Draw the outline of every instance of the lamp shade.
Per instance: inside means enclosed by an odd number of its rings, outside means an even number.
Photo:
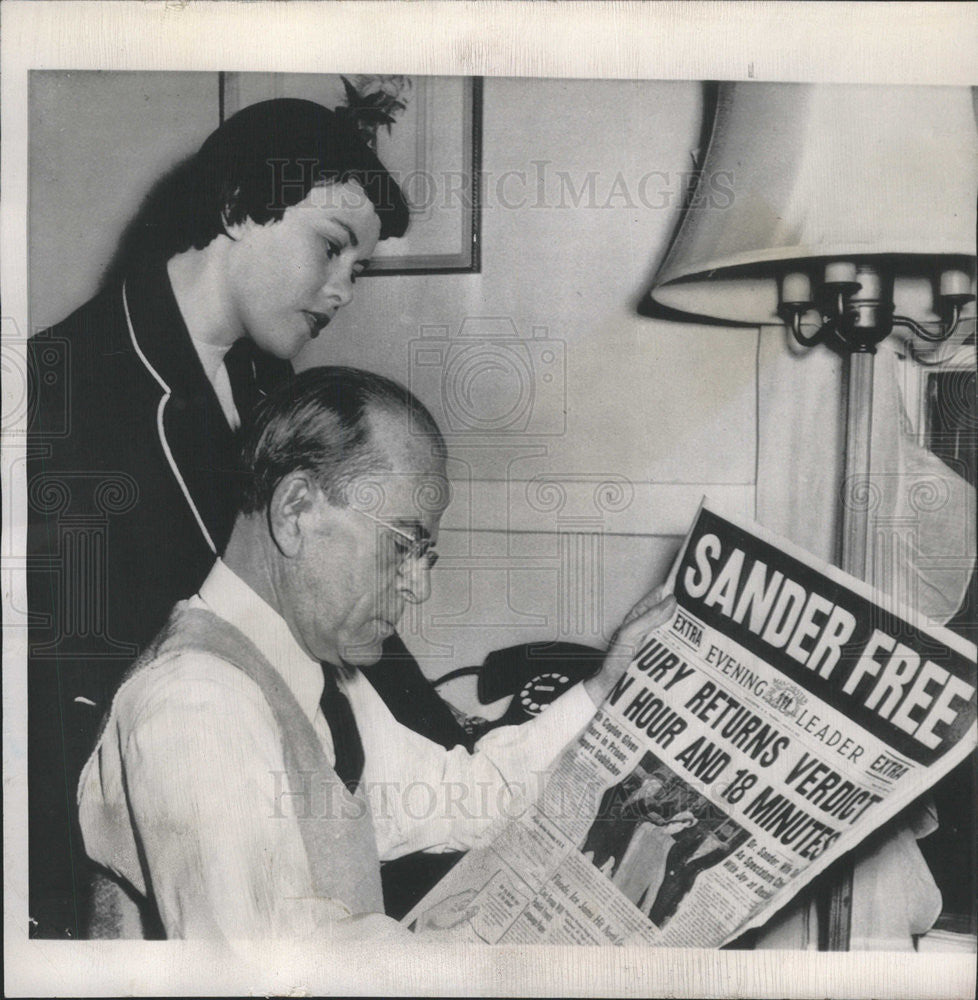
[[[655,304],[696,317],[753,325],[778,321],[781,279],[788,273],[803,273],[820,283],[827,262],[886,257],[895,276],[894,303],[896,309],[924,321],[937,317],[931,307],[939,271],[955,267],[957,284],[973,285],[978,185],[978,135],[971,88],[858,86],[734,83],[720,86],[715,119],[699,185],[684,213],[677,234],[654,280],[650,295]],[[804,288],[804,277],[791,286]]]

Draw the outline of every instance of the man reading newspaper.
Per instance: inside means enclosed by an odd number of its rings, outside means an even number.
[[[521,727],[501,727],[484,736],[471,755],[461,746],[448,751],[398,724],[360,671],[374,663],[406,606],[427,598],[440,518],[446,503],[444,440],[429,413],[405,388],[383,377],[343,368],[309,369],[263,401],[243,449],[244,480],[240,510],[228,546],[196,596],[177,604],[170,621],[122,684],[80,781],[79,807],[86,852],[103,868],[94,891],[92,935],[181,938],[334,940],[407,933],[384,915],[378,861],[418,850],[466,849],[476,843],[491,821],[508,811],[588,721],[625,670],[641,637],[670,617],[675,602],[653,593],[632,610],[596,676],[564,694],[547,713]],[[471,893],[461,893],[427,909],[418,925],[428,930],[448,929],[464,915]]]

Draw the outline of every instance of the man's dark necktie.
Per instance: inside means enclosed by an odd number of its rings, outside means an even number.
[[[254,361],[255,347],[252,341],[247,337],[240,337],[225,354],[224,363],[228,374],[235,406],[242,424],[247,424],[260,397]]]
[[[324,688],[320,706],[331,731],[335,757],[335,771],[351,793],[356,792],[364,767],[364,751],[357,725],[349,700],[337,685],[334,665],[323,663]]]

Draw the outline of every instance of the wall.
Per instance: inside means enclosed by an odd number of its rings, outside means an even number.
[[[487,80],[484,93],[482,271],[473,275],[382,276],[361,281],[357,299],[296,364],[344,363],[376,370],[412,385],[449,431],[453,500],[444,518],[431,600],[408,615],[402,629],[432,678],[511,643],[561,637],[600,646],[645,587],[662,579],[703,492],[738,514],[753,516],[755,507],[757,335],[639,318],[634,309],[672,232],[700,133],[701,87],[694,82]],[[170,74],[59,74],[35,83],[32,122],[31,286],[34,328],[53,321],[87,297],[145,186],[201,141],[216,120],[216,76]],[[450,360],[467,351],[457,370],[420,368],[418,351],[434,347]],[[465,708],[475,709],[471,682],[458,681],[445,692]],[[498,418],[493,433],[477,432],[481,416]]]
[[[29,210],[31,330],[41,330],[60,320],[91,296],[112,256],[122,232],[155,181],[196,149],[219,122],[218,89],[215,73],[33,71],[30,76],[29,123],[30,204]]]

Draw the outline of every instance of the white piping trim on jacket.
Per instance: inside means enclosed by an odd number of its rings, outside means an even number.
[[[172,394],[171,389],[150,363],[138,345],[129,310],[125,283],[122,285],[122,302],[130,336],[134,349],[143,364],[160,386],[164,394],[157,408],[157,425],[159,438],[165,455],[180,488],[196,520],[206,542],[214,554],[218,556],[218,551],[194,502],[171,451],[164,432],[163,415],[166,405]]]

